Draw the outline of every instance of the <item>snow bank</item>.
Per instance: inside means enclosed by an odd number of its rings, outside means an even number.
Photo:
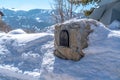
[[[41,74],[42,79],[49,80],[64,80],[65,77],[65,79],[80,80],[119,80],[120,78],[119,76],[120,72],[119,70],[120,64],[117,63],[120,63],[120,53],[119,55],[120,49],[120,31],[114,31],[107,28],[102,23],[92,20],[85,20],[87,19],[79,20],[74,20],[76,19],[65,22],[65,24],[73,22],[82,22],[90,24],[93,31],[89,36],[88,38],[89,38],[88,42],[89,44],[88,48],[84,49],[85,57],[80,60],[81,61],[75,62],[68,60],[63,60],[56,57],[55,56],[54,64],[53,75],[48,74],[48,75],[44,73],[45,75],[44,74],[43,78]],[[49,79],[48,78],[48,76],[50,76]],[[59,75],[59,76],[57,75],[58,73]],[[48,64],[50,63],[45,63]],[[58,77],[60,76],[61,78]],[[46,68],[45,69],[46,71]]]
[[[112,22],[108,27],[109,29],[114,30],[120,30],[120,22],[116,20]]]
[[[17,30],[13,30],[8,33],[9,34],[26,34],[26,32],[21,29],[15,29]]]
[[[4,78],[1,78],[1,76],[6,78],[5,79],[6,80],[8,77],[8,80],[18,80],[16,79],[23,80],[38,80],[39,77],[35,77],[33,76],[27,75],[24,73],[22,73],[22,71],[15,67],[8,65],[4,65],[0,66],[0,75],[1,73],[0,80],[1,79],[2,79]],[[32,71],[32,73],[33,73],[33,72]],[[34,75],[35,75],[35,74],[34,73]]]
[[[79,20],[74,20],[76,19],[65,22],[65,24],[68,23],[68,24],[72,22],[85,22],[91,25],[91,27],[93,30],[93,32],[88,36],[89,40],[88,41],[89,45],[85,50],[84,48],[85,57],[80,60],[81,61],[76,62],[68,60],[63,60],[56,57],[52,57],[51,58],[52,54],[47,55],[47,56],[49,59],[53,58],[53,60],[51,61],[52,64],[53,62],[53,68],[52,73],[49,71],[50,67],[44,67],[41,75],[40,80],[70,80],[68,79],[75,80],[119,80],[120,78],[119,76],[120,72],[119,70],[120,64],[117,63],[120,63],[120,53],[119,55],[120,49],[120,31],[111,30],[105,26],[101,23],[93,20],[85,20],[87,19]],[[49,65],[50,62],[48,62],[47,58],[45,61],[46,62],[46,66]],[[112,26],[115,26],[119,23],[114,23],[116,24]]]
[[[0,33],[0,76],[1,74],[0,79],[3,79],[4,76],[6,80],[8,78],[12,80],[16,79],[25,80],[38,80],[38,78],[40,75],[40,70],[43,57],[44,53],[42,53],[42,49],[41,49],[43,45],[52,40],[53,40],[53,34],[48,33],[44,33],[28,34],[21,31],[23,30],[14,30],[8,33],[9,34],[4,33]]]
[[[84,19],[80,20],[74,20],[76,19],[69,21],[66,22],[66,23],[83,21],[89,23],[94,31],[89,35],[89,39],[88,41],[89,45],[85,50],[84,48],[85,57],[80,60],[81,61],[76,62],[69,60],[63,60],[58,58],[53,55],[54,45],[53,47],[54,42],[53,31],[49,31],[44,33],[28,34],[12,34],[0,33],[0,79],[3,80],[53,80],[119,80],[120,78],[120,31],[117,29],[114,30],[106,28],[104,25],[99,22],[92,20],[88,20]],[[117,21],[115,24],[112,24],[113,27],[118,25]],[[53,30],[53,26],[52,29],[50,30]]]

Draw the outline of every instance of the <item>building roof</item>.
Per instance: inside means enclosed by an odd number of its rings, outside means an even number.
[[[0,11],[0,15],[3,16],[5,15]]]
[[[95,9],[91,15],[89,16],[90,18],[98,20],[107,25],[108,25],[114,21],[115,20],[116,20],[120,21],[120,14],[119,16],[120,12],[120,8],[119,10],[120,5],[120,1],[116,1],[118,2],[113,2],[109,4],[101,6],[100,7]]]
[[[102,0],[97,4],[100,6],[106,5],[114,2],[118,1],[120,0]]]

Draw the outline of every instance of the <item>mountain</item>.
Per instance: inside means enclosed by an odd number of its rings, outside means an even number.
[[[3,19],[7,24],[11,26],[12,29],[20,28],[25,29],[36,30],[38,31],[44,28],[53,24],[54,23],[52,19],[51,21],[52,17],[51,15],[52,11],[53,10],[38,9],[34,9],[27,11],[19,10],[17,11],[9,9],[2,8],[1,10],[0,8],[0,12],[1,11],[3,12],[5,16],[4,15]]]
[[[1,8],[0,11],[1,11],[3,12],[5,16],[3,17],[3,21],[7,23],[7,24],[11,26],[12,29],[15,29],[20,28],[25,30],[38,31],[42,31],[43,29],[43,28],[53,25],[55,21],[53,20],[55,20],[52,15],[52,14],[56,12],[55,10],[43,9],[32,9],[28,11],[20,10],[9,9]],[[84,17],[83,13],[78,13],[74,12],[73,14],[78,18],[82,18]]]

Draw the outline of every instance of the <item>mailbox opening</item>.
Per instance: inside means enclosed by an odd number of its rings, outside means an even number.
[[[59,39],[60,43],[60,47],[61,46],[69,47],[69,34],[67,30],[62,30],[60,33],[60,41]]]

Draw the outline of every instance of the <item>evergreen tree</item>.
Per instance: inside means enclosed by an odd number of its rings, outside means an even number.
[[[96,3],[100,2],[102,0],[68,0],[69,2],[75,5],[79,5],[86,6],[90,4],[94,4],[93,5]],[[95,8],[92,7],[90,10],[84,10],[84,14],[85,16],[89,16],[94,10]]]
[[[100,0],[68,0],[69,2],[76,5],[76,4],[79,5],[77,4],[88,5],[86,4],[97,2],[102,1]]]

